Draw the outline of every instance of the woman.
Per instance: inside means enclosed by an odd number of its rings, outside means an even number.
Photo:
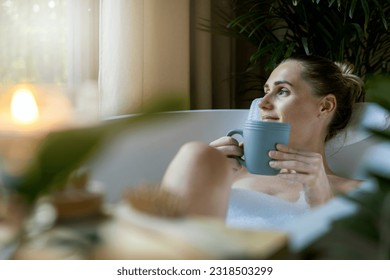
[[[262,119],[268,121],[288,122],[292,125],[289,146],[277,145],[276,150],[268,152],[271,159],[270,167],[280,169],[278,176],[266,176],[250,174],[235,158],[243,156],[243,149],[235,139],[227,136],[216,140],[208,145],[195,142],[184,145],[170,164],[162,181],[163,188],[181,196],[188,204],[188,214],[197,214],[225,218],[227,211],[231,189],[247,189],[268,194],[290,202],[297,202],[302,195],[311,207],[326,203],[335,193],[346,192],[358,185],[359,181],[338,176],[329,167],[325,158],[325,143],[348,124],[354,103],[364,99],[364,85],[361,79],[352,74],[352,67],[345,64],[336,64],[326,59],[314,56],[304,56],[286,59],[274,69],[264,86],[265,95],[259,104]]]

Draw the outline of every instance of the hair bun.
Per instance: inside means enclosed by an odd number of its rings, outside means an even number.
[[[365,96],[365,89],[364,82],[360,77],[355,74],[354,73],[354,65],[350,63],[346,62],[335,62],[335,63],[339,68],[346,83],[350,89],[351,99],[355,102],[364,102]]]

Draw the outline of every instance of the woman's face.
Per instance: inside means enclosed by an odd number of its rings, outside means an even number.
[[[324,142],[323,135],[323,125],[319,123],[320,101],[322,99],[313,95],[311,86],[307,81],[303,80],[301,74],[302,66],[299,62],[291,60],[283,63],[273,70],[264,87],[265,95],[259,104],[262,121],[270,121],[287,122],[291,124],[290,146],[307,149],[313,142],[319,143]]]

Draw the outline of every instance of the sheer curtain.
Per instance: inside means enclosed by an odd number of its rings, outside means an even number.
[[[100,65],[99,82],[101,98],[101,110],[104,116],[114,115],[123,112],[137,112],[156,97],[180,93],[187,101],[189,109],[231,108],[235,107],[233,70],[235,66],[233,53],[234,43],[230,38],[214,35],[209,32],[201,31],[198,26],[202,20],[215,20],[215,11],[222,9],[229,11],[231,7],[231,0],[100,0],[101,11],[100,18]]]
[[[189,72],[189,65],[190,61],[189,50],[189,0],[101,0],[100,27],[100,61],[99,84],[101,99],[101,111],[104,117],[124,112],[136,112],[140,110],[149,102],[155,98],[172,94],[182,94],[189,104],[189,87],[190,83]]]

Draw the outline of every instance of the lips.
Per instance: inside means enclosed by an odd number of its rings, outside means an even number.
[[[273,116],[266,115],[262,116],[262,121],[279,121],[279,118],[274,116]]]

